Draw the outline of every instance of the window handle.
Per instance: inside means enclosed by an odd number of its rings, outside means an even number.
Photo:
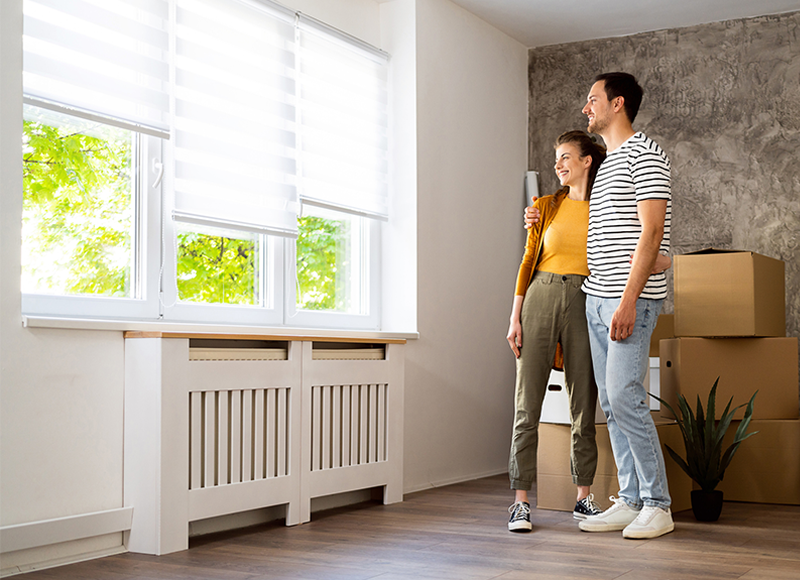
[[[154,188],[158,187],[161,183],[163,177],[164,169],[163,163],[159,159],[153,158],[152,163],[152,170],[157,173],[155,180],[152,185],[153,189]]]

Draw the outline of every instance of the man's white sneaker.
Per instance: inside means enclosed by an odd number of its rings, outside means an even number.
[[[623,537],[631,539],[646,539],[659,537],[674,530],[674,525],[670,510],[661,508],[654,506],[644,506],[636,519],[623,530]]]
[[[641,512],[631,507],[622,499],[612,496],[609,498],[614,504],[603,512],[594,516],[590,516],[579,522],[579,527],[582,531],[591,532],[603,532],[623,530],[633,522]]]

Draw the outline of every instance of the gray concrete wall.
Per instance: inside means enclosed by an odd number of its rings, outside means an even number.
[[[621,37],[538,48],[530,51],[529,72],[530,87],[529,168],[540,172],[541,193],[555,191],[553,140],[564,130],[586,127],[586,118],[580,113],[595,73],[620,70],[635,74],[646,94],[634,126],[656,140],[672,159],[673,211],[672,248],[677,255],[706,247],[750,250],[786,261],[787,336],[800,336],[800,11],[785,14],[722,22]],[[673,312],[671,292],[664,312]]]

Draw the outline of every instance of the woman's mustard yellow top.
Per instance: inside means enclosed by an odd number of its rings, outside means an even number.
[[[545,232],[543,244],[536,270],[563,275],[574,275],[589,276],[589,271],[587,261],[587,243],[589,212],[589,201],[578,201],[566,197],[563,201],[558,212]]]
[[[540,210],[540,220],[529,229],[524,253],[517,277],[515,295],[524,296],[536,269],[541,269],[540,261],[542,257],[545,236],[568,195],[564,192],[539,198],[533,205]],[[578,228],[576,227],[575,235],[578,239],[582,239],[582,256],[583,264],[586,264],[586,237],[588,230],[588,210],[586,216],[587,221]],[[588,275],[588,267],[586,273],[581,275]]]

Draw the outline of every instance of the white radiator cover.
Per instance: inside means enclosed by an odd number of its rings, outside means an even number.
[[[287,526],[309,521],[311,498],[372,487],[384,486],[384,504],[402,501],[403,344],[390,344],[374,349],[314,349],[311,341],[290,341],[282,357],[278,349],[225,349],[189,349],[189,338],[126,338],[124,505],[133,507],[133,521],[127,541],[129,551],[160,555],[188,548],[188,522],[270,506],[285,505]]]

